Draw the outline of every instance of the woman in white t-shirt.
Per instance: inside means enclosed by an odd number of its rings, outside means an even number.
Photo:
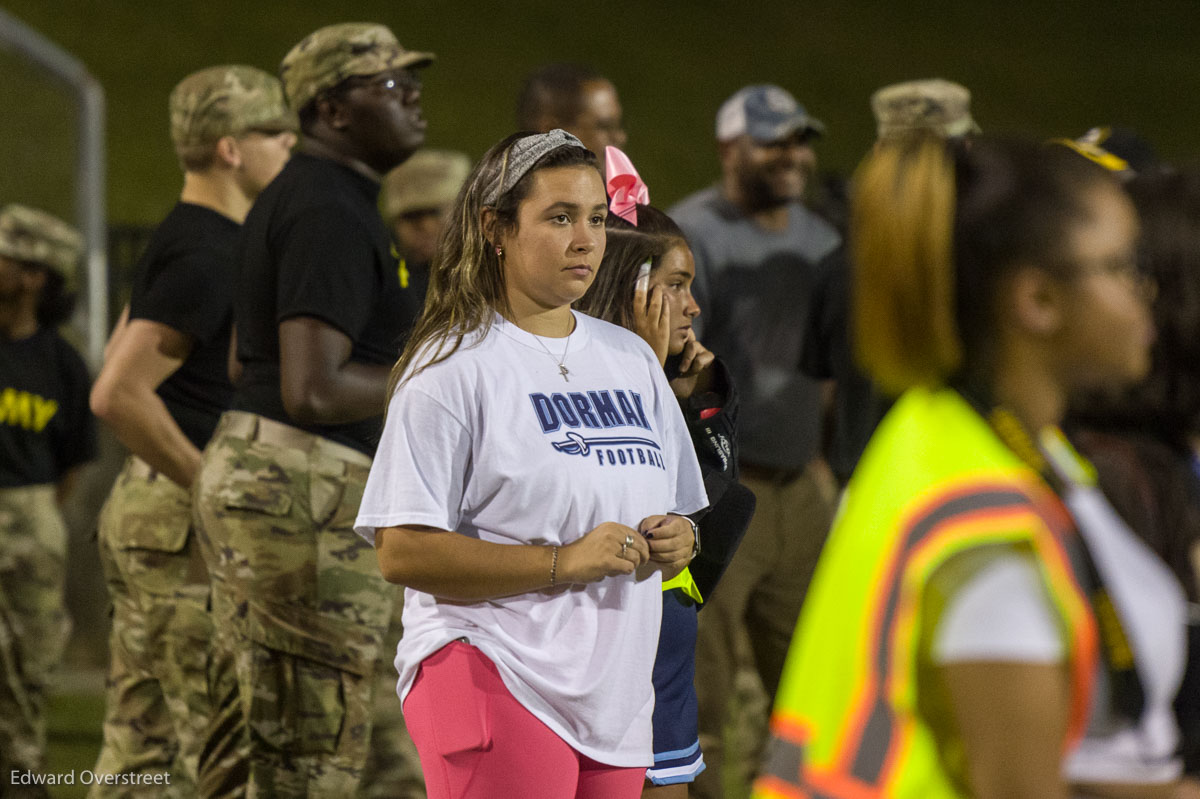
[[[356,524],[358,532],[374,541],[385,578],[406,585],[403,638],[397,650],[398,690],[432,797],[636,797],[651,756],[652,668],[661,612],[661,583],[685,567],[694,549],[693,525],[683,516],[707,505],[699,468],[680,410],[653,351],[633,332],[571,312],[570,304],[588,290],[604,253],[606,197],[594,156],[568,133],[514,134],[493,147],[474,170],[458,199],[431,270],[427,305],[393,374],[396,387]]]

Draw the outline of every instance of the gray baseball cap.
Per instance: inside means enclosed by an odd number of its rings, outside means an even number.
[[[806,110],[789,92],[775,85],[764,84],[745,87],[737,92],[724,102],[718,111],[716,122],[716,137],[719,142],[727,142],[745,133],[758,144],[766,144],[786,138],[798,131],[821,137],[825,132],[825,124],[808,114]]]

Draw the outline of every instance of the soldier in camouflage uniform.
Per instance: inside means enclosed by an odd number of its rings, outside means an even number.
[[[356,22],[319,29],[294,47],[283,60],[281,74],[289,103],[299,114],[304,142],[276,180],[264,191],[246,219],[239,248],[239,278],[234,307],[240,377],[233,401],[206,450],[194,493],[194,514],[211,580],[214,624],[209,683],[216,714],[200,759],[200,796],[351,797],[357,789],[366,756],[375,686],[374,668],[396,595],[380,574],[375,552],[352,529],[377,438],[390,366],[420,304],[400,285],[397,262],[377,207],[380,177],[418,149],[425,139],[417,69],[433,57],[404,50],[384,26]]]
[[[212,626],[208,610],[208,576],[191,527],[191,486],[199,469],[201,453],[233,395],[227,368],[232,313],[233,253],[240,225],[255,197],[284,165],[295,142],[296,117],[287,109],[279,79],[249,66],[217,66],[187,76],[172,92],[169,103],[172,139],[185,176],[179,202],[157,228],[136,270],[131,299],[106,348],[106,361],[92,392],[92,405],[131,452],[99,517],[99,548],[113,606],[103,745],[94,771],[128,778],[170,775],[170,784],[92,784],[89,797],[194,796],[199,750],[210,715],[205,664]]]
[[[0,794],[6,797],[45,796],[45,787],[22,785],[24,774],[44,771],[45,725],[43,714],[49,678],[60,661],[70,629],[63,596],[67,537],[59,507],[81,465],[96,454],[94,426],[86,405],[90,378],[81,359],[56,331],[70,315],[74,302],[73,284],[82,251],[82,240],[74,229],[47,213],[11,204],[0,211]]]

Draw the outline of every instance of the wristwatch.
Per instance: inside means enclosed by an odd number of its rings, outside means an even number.
[[[690,559],[694,559],[699,555],[701,550],[700,537],[698,525],[694,520],[687,516],[682,516],[691,526],[694,538],[693,548]]]

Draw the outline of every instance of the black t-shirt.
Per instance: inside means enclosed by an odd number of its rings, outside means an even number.
[[[222,413],[230,406],[233,390],[226,371],[232,316],[231,304],[234,280],[233,253],[240,225],[214,210],[188,203],[178,203],[156,230],[136,268],[130,303],[130,318],[159,322],[193,338],[193,349],[182,365],[160,385],[157,392],[181,430],[197,448],[204,449]]]
[[[0,487],[6,488],[55,483],[71,468],[93,458],[96,453],[96,429],[88,405],[90,379],[86,366],[73,348],[54,329],[42,328],[27,339],[0,342]]]
[[[233,407],[272,418],[373,455],[381,426],[380,416],[341,425],[303,425],[289,416],[283,405],[280,382],[279,323],[294,317],[313,317],[344,333],[352,340],[351,362],[386,365],[396,361],[403,341],[421,307],[422,298],[400,286],[397,261],[376,204],[379,187],[373,180],[331,160],[298,152],[259,197],[246,220],[237,250],[238,284],[233,306],[238,336],[237,353],[245,368],[236,388]],[[380,397],[381,415],[385,398]]]
[[[858,367],[853,352],[850,325],[852,273],[843,247],[827,256],[820,271],[822,276],[813,290],[813,310],[800,362],[801,370],[815,379],[834,379],[836,384],[833,435],[826,456],[833,472],[843,486],[848,481],[875,429],[892,403]]]

